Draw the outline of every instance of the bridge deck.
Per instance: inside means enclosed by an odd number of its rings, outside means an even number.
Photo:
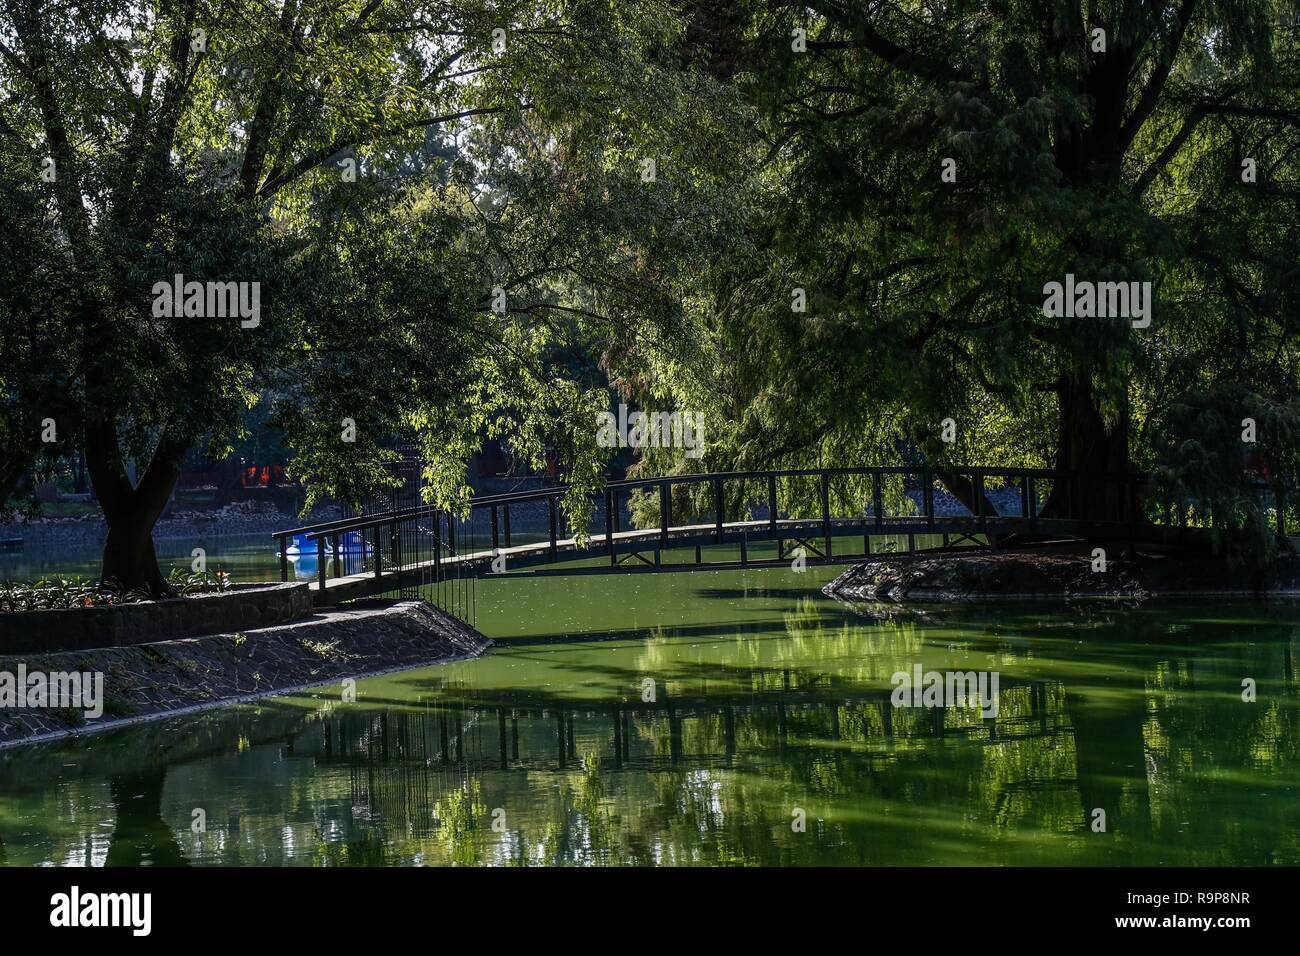
[[[609,565],[580,569],[564,568],[563,573],[604,573],[610,571],[680,571],[748,566],[769,566],[789,562],[790,557],[750,558],[743,554],[749,544],[772,541],[802,544],[809,563],[848,563],[864,560],[861,551],[841,556],[825,553],[825,523],[819,519],[723,521],[721,540],[716,522],[669,527],[667,534],[668,549],[727,545],[743,547],[741,561],[669,562],[662,559],[663,529],[657,528],[615,532],[612,560]],[[436,573],[444,579],[466,575],[481,576],[495,573],[491,565],[496,556],[504,557],[506,573],[558,561],[612,556],[605,534],[592,534],[582,547],[574,536],[556,540],[553,549],[550,540],[446,556],[439,560],[383,567],[381,575],[368,572],[329,578],[323,591],[316,580],[309,584],[316,604],[329,604],[430,583]],[[833,538],[937,534],[969,538],[978,534],[1009,534],[1018,525],[1029,531],[1030,522],[1002,517],[942,517],[931,521],[922,516],[830,520]],[[1040,519],[1033,526],[1037,532],[1069,532],[1075,522]],[[641,556],[641,564],[628,563],[627,558]]]

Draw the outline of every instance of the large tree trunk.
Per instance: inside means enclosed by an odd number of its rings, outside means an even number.
[[[94,490],[104,512],[109,529],[104,549],[101,576],[103,583],[125,591],[140,590],[155,598],[171,596],[175,593],[159,569],[152,539],[153,528],[169,500],[179,476],[181,460],[190,442],[165,430],[160,438],[147,468],[135,486],[129,481],[113,423],[100,421],[87,426],[86,459]]]
[[[1132,474],[1128,445],[1129,419],[1127,406],[1112,428],[1106,425],[1089,376],[1073,374],[1061,376],[1057,389],[1059,414],[1056,469],[1073,477],[1055,482],[1041,515],[1050,518],[1070,518],[1094,522],[1122,522],[1130,519],[1128,485],[1104,477]]]
[[[151,532],[156,521],[136,509],[118,514],[109,520],[109,529],[103,552],[101,574],[102,582],[122,590],[141,590],[156,598],[174,594],[159,568]]]

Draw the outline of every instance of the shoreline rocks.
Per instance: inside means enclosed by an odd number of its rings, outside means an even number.
[[[491,646],[491,640],[460,620],[420,600],[376,601],[321,612],[292,623],[238,632],[140,645],[67,652],[0,657],[0,672],[16,673],[21,663],[27,673],[103,673],[103,716],[88,720],[80,710],[48,708],[0,708],[0,747],[107,728],[145,719],[155,719],[342,680],[475,657]]]
[[[1002,551],[980,549],[883,557],[856,564],[822,589],[827,595],[843,600],[897,604],[926,603],[1101,600],[1139,602],[1153,598],[1238,597],[1282,596],[1300,593],[1300,570],[1293,555],[1284,560],[1270,578],[1263,579],[1220,561],[1143,552],[1125,552],[1122,544],[1107,549],[1106,570],[1094,570],[1090,544],[1085,547],[1028,548]]]

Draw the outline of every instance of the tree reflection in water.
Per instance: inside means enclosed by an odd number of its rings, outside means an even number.
[[[945,622],[869,621],[827,606],[799,603],[772,629],[705,634],[664,629],[640,640],[514,642],[480,660],[363,682],[359,703],[343,704],[328,692],[125,731],[115,737],[9,752],[0,788],[0,833],[12,863],[70,859],[68,847],[94,827],[112,826],[105,862],[111,865],[198,863],[399,864],[554,864],[1299,863],[1296,628],[1281,615],[1207,621],[1188,611],[1107,611],[1061,619],[1040,611],[954,618]],[[999,714],[985,719],[977,707],[893,708],[889,675],[914,663],[937,669],[1000,671]],[[191,811],[205,806],[209,832],[190,832]],[[1241,702],[1242,677],[1258,681],[1258,702]],[[1106,810],[1106,833],[1089,828],[1096,807]],[[807,832],[790,828],[796,807],[807,813]],[[654,700],[640,699],[646,675],[654,678]]]

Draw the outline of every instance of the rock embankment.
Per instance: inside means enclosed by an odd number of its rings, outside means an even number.
[[[996,551],[971,549],[968,553],[917,554],[882,558],[855,565],[824,588],[825,593],[846,600],[899,603],[986,601],[1141,600],[1153,597],[1251,596],[1265,594],[1295,594],[1300,581],[1294,556],[1283,562],[1267,577],[1219,560],[1127,551],[1121,546],[1108,548],[1103,570],[1090,551],[1075,548]]]
[[[422,601],[373,601],[315,614],[301,621],[248,631],[142,645],[71,652],[0,657],[0,675],[29,674],[102,673],[103,715],[91,720],[80,710],[45,707],[0,707],[0,746],[49,736],[94,730],[133,720],[164,716],[304,687],[480,655],[492,641],[459,620]]]

